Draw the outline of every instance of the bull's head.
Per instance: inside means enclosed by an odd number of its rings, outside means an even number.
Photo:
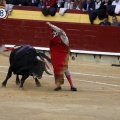
[[[52,75],[50,67],[48,70],[49,65],[48,67],[48,64],[46,62],[47,61],[43,58],[41,59],[38,55],[37,58],[40,62],[41,61],[45,62],[45,71],[47,74]]]
[[[31,72],[33,76],[35,78],[41,79],[44,71],[45,71],[45,64],[43,60],[38,56],[37,55],[35,62],[33,64],[31,69],[33,70]]]

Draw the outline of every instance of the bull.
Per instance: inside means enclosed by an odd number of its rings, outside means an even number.
[[[12,76],[12,73],[16,74],[16,84],[17,84],[21,83],[20,84],[19,88],[23,88],[24,83],[26,79],[30,76],[34,76],[33,77],[35,80],[36,85],[39,86],[40,86],[40,83],[38,79],[41,79],[44,71],[48,74],[52,74],[48,72],[46,68],[45,62],[44,62],[43,58],[45,58],[50,62],[51,62],[49,57],[48,57],[44,54],[36,51],[36,49],[29,45],[24,45],[22,46],[15,46],[15,48],[11,53],[9,58],[10,64],[7,75],[5,79],[2,83],[2,86],[5,87],[9,78]],[[21,82],[19,81],[19,77],[17,76],[21,75],[22,76],[21,78]]]

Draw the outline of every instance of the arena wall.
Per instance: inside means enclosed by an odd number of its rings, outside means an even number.
[[[119,31],[120,31],[120,27],[102,26],[81,24],[75,23],[74,24],[70,23],[62,23],[62,24],[59,22],[51,22],[54,24],[64,29],[66,32],[68,36],[70,41],[70,45],[71,49],[80,50],[98,51],[105,52],[119,52],[120,50],[120,44],[119,40],[120,36]],[[8,19],[4,20],[0,20],[1,22],[1,31],[0,29],[2,43],[5,44],[22,44],[20,43],[26,44],[30,44],[34,46],[48,47],[49,45],[49,40],[52,36],[51,37],[51,32],[50,28],[46,25],[46,22],[42,21],[37,21],[23,20]]]
[[[106,26],[100,26],[97,24],[101,21],[97,18],[94,23],[94,25],[91,25],[89,19],[88,14],[86,13],[81,12],[73,10],[68,10],[65,14],[64,16],[61,16],[58,10],[54,17],[50,16],[45,16],[41,13],[41,9],[34,7],[17,7],[15,6],[10,16],[9,16],[5,19],[0,19],[0,40],[1,44],[29,44],[38,47],[49,48],[49,40],[52,36],[51,33],[51,29],[46,25],[46,21],[48,21],[64,29],[68,36],[70,41],[70,46],[72,54],[70,55],[76,57],[76,59],[83,61],[87,61],[88,59],[92,62],[100,62],[107,61],[110,63],[119,63],[120,49],[120,38],[120,27]],[[113,60],[109,61],[110,58],[114,58]],[[111,20],[111,15],[109,18],[110,22]],[[118,16],[118,19],[120,19],[120,16]],[[107,58],[102,56],[108,56]]]

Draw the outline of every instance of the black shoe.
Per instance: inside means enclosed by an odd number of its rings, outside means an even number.
[[[54,90],[54,91],[58,91],[62,89],[60,85],[58,88],[57,86]]]
[[[77,88],[73,87],[71,87],[71,91],[77,91]]]

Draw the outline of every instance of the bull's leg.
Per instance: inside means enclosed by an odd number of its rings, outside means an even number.
[[[16,78],[16,85],[19,85],[20,83],[19,75],[17,73]]]
[[[23,85],[25,81],[29,76],[29,74],[25,75],[23,75],[21,79],[20,87],[18,88],[22,89],[23,87]]]
[[[10,66],[8,70],[8,72],[6,78],[2,83],[2,87],[5,87],[9,78],[12,76],[12,67]]]
[[[41,84],[37,78],[35,78],[35,82],[37,87],[41,87]]]

